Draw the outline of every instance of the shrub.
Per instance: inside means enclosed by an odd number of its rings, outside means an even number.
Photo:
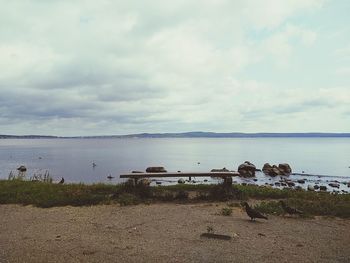
[[[189,193],[187,191],[181,190],[179,191],[178,191],[175,197],[176,199],[181,200],[187,200],[189,195]]]
[[[232,208],[224,207],[226,208],[222,208],[220,212],[221,215],[226,216],[230,216],[232,213]]]
[[[118,200],[119,204],[123,206],[132,205],[139,204],[138,199],[135,195],[127,193],[124,193],[119,195]]]

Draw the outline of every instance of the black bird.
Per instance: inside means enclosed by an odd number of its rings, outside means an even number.
[[[284,211],[285,212],[291,215],[294,214],[299,214],[299,215],[303,214],[303,212],[295,208],[289,207],[285,202],[281,200],[279,203],[281,204],[281,206]]]
[[[267,217],[263,215],[258,211],[250,207],[248,203],[246,202],[243,203],[243,204],[245,207],[247,215],[252,219],[250,220],[255,220],[255,218],[268,219]]]
[[[63,184],[65,180],[64,180],[63,176],[62,179],[57,183],[59,184]]]

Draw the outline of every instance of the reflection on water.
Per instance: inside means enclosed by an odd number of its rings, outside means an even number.
[[[176,138],[166,139],[161,139],[4,139],[0,140],[0,178],[7,178],[11,170],[15,170],[19,165],[25,165],[28,169],[28,175],[43,173],[47,170],[54,179],[58,180],[63,176],[67,182],[109,182],[107,178],[109,174],[113,177],[112,182],[120,181],[119,175],[134,170],[144,171],[147,166],[164,166],[169,171],[187,171],[206,172],[214,168],[221,168],[225,167],[231,170],[237,170],[238,165],[248,160],[260,168],[267,162],[274,164],[286,162],[290,164],[294,172],[327,175],[344,176],[350,176],[350,138],[209,138]]]

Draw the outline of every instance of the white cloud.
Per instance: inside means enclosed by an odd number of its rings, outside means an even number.
[[[317,39],[317,30],[289,21],[295,14],[315,12],[322,7],[323,1],[279,1],[275,0],[263,1],[166,1],[100,1],[44,1],[9,1],[1,5],[0,17],[0,90],[3,95],[0,99],[0,128],[8,133],[40,133],[59,134],[109,134],[151,131],[181,131],[195,129],[223,131],[254,131],[258,129],[267,130],[269,126],[264,127],[265,118],[281,114],[273,108],[291,105],[310,95],[302,94],[297,97],[291,92],[281,103],[282,90],[267,81],[257,81],[249,77],[241,77],[250,67],[270,59],[279,65],[287,65],[298,46],[311,49]],[[268,32],[260,38],[249,37],[249,31]],[[55,127],[59,122],[63,128]]]
[[[283,29],[283,30],[274,34],[264,41],[263,46],[266,51],[276,57],[278,63],[283,64],[288,64],[289,58],[292,54],[294,49],[296,49],[296,45],[300,43],[308,47],[312,46],[314,44],[317,35],[316,32],[293,25],[287,24]]]

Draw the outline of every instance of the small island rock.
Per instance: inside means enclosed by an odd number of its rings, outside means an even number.
[[[243,164],[239,165],[238,170],[241,176],[246,177],[253,177],[255,176],[256,166],[248,161],[245,161]]]
[[[148,167],[146,170],[146,172],[151,173],[165,173],[167,172],[164,167]]]

